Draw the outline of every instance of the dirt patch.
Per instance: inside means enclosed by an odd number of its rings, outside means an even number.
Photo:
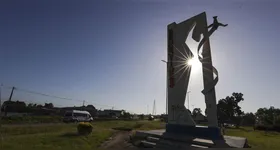
[[[107,150],[113,150],[111,149],[117,150],[121,150],[125,149],[136,150],[141,149],[135,146],[130,142],[130,138],[129,137],[131,133],[130,131],[119,131],[117,132],[100,146],[100,149]]]

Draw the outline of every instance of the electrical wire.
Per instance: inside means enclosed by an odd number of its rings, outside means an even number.
[[[14,86],[7,86],[2,84],[2,86],[8,88],[8,89],[12,89],[14,87],[14,91],[15,90],[31,94],[42,95],[40,96],[50,97],[58,99],[71,101],[82,102],[86,102],[86,103],[95,105],[103,107],[116,108],[118,109],[119,108],[114,106],[101,104],[96,103],[92,103],[92,101],[85,100],[81,100],[75,99],[64,97],[48,94],[35,91],[31,90],[23,89],[24,88],[19,88]],[[130,113],[137,114],[133,112],[134,111],[126,110],[128,112],[132,112]],[[122,110],[121,108],[120,110]]]

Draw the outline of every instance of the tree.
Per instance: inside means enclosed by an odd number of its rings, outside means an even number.
[[[144,114],[139,114],[141,115],[138,115],[140,120],[144,120]]]
[[[232,96],[228,96],[224,99],[220,99],[217,105],[217,112],[219,123],[233,123],[237,126],[235,127],[239,127],[240,124],[242,119],[243,111],[241,111],[241,107],[237,105],[239,104],[238,103],[244,100],[243,95],[242,93],[232,93]]]
[[[5,115],[7,115],[7,112],[14,112],[21,113],[26,111],[26,106],[25,102],[19,101],[5,101],[3,104],[2,108],[0,109],[5,112]]]
[[[243,121],[242,125],[252,126],[256,124],[255,123],[256,118],[254,114],[250,112],[251,113],[245,113],[243,117],[242,115],[242,123]]]
[[[257,124],[268,125],[272,125],[279,124],[280,122],[280,109],[276,108],[275,109],[272,105],[269,109],[265,108],[259,108],[255,114],[256,118]]]
[[[43,106],[39,104],[40,105],[36,105],[37,108],[43,108]]]
[[[202,113],[202,110],[199,108],[194,108],[192,114],[193,117],[195,118],[197,115]]]
[[[33,106],[32,102],[31,104],[30,102],[27,106],[28,108],[32,108]]]
[[[37,106],[37,104],[33,104],[32,108],[33,107],[36,108]]]
[[[54,105],[51,103],[45,103],[44,107],[47,108],[52,109],[50,108],[54,108]]]
[[[124,112],[122,116],[120,117],[126,119],[131,119],[132,115],[128,112]]]

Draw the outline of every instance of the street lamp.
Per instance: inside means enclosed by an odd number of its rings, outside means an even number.
[[[168,113],[168,72],[166,75],[166,116]],[[168,62],[164,60],[160,60],[163,62],[167,64],[168,66]],[[168,67],[167,66],[167,68],[168,68]]]

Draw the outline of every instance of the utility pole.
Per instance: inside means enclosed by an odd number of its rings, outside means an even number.
[[[11,101],[13,94],[13,93],[15,89],[15,87],[12,87],[12,89],[9,99],[9,101]]]
[[[0,130],[1,133],[1,128],[2,124],[1,125],[2,121],[1,123],[2,119],[1,121],[2,117],[2,84],[1,82],[0,89]],[[1,138],[0,136],[1,140],[2,140],[2,132],[1,134],[0,132]],[[2,142],[2,141],[1,141],[1,142]]]
[[[84,103],[85,105],[85,100],[83,100],[83,106],[85,106]]]
[[[153,110],[152,115],[156,115],[156,106],[155,99],[153,105]]]
[[[0,136],[1,140],[0,138],[0,143],[2,143],[2,138],[3,140],[2,136],[2,132],[1,134],[2,130],[2,104],[1,106],[2,102],[2,84],[1,82],[0,89]]]
[[[189,93],[192,91],[188,91],[187,93],[188,97],[188,110],[189,108],[189,99],[190,101],[189,97]]]
[[[166,116],[168,113],[168,73],[166,73]],[[167,64],[167,68],[168,68],[168,62],[164,60],[160,60],[163,62]],[[169,70],[167,70],[167,71],[168,71]]]

